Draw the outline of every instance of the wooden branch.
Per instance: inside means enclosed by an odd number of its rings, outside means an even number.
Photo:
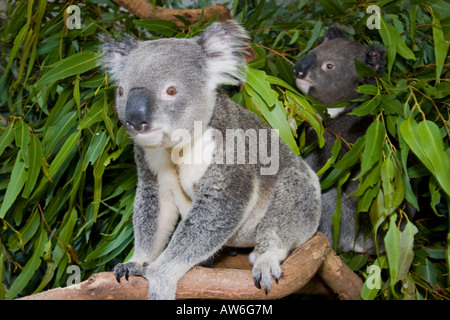
[[[202,9],[177,9],[166,8],[158,6],[154,6],[149,2],[145,0],[112,0],[122,7],[126,9],[131,13],[142,19],[156,19],[169,20],[175,22],[180,27],[185,26],[180,20],[175,17],[175,15],[181,16],[193,23],[200,21],[202,10],[204,13],[203,22],[208,22],[214,15],[220,21],[231,19],[231,14],[228,8],[220,4],[206,7]]]
[[[340,300],[361,300],[360,295],[363,284],[363,282],[345,263],[334,251],[331,250],[325,257],[324,262],[318,271],[318,275],[321,279],[337,296]]]
[[[196,267],[190,271],[179,281],[176,299],[278,299],[294,293],[312,293],[326,294],[327,290],[319,279],[313,278],[316,273],[326,285],[341,299],[360,299],[359,293],[362,287],[362,280],[346,266],[330,247],[328,240],[323,234],[317,233],[314,237],[293,252],[282,264],[283,276],[277,285],[273,280],[272,287],[268,294],[254,286],[252,277],[251,266],[248,262],[248,256],[242,254],[235,257],[224,257],[212,268]],[[147,297],[148,281],[142,277],[130,276],[129,281],[117,282],[112,272],[104,272],[93,275],[87,280],[79,284],[63,288],[57,288],[22,298],[26,300],[115,300],[144,299]]]

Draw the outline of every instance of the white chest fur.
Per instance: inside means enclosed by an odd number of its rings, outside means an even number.
[[[206,130],[203,134],[197,135],[195,139],[184,140],[178,145],[172,149],[145,149],[145,159],[150,168],[157,176],[159,191],[160,202],[163,208],[165,203],[174,203],[178,209],[179,213],[183,216],[189,212],[195,195],[196,187],[211,163],[213,159],[215,143],[211,136],[211,130]]]

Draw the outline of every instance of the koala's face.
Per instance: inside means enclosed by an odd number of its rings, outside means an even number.
[[[194,121],[200,121],[207,123],[212,113],[215,100],[215,89],[207,86],[206,64],[200,47],[191,41],[185,40],[166,39],[166,40],[140,42],[136,48],[129,53],[123,67],[123,71],[117,80],[116,103],[116,108],[119,119],[123,122],[134,137],[136,142],[143,146],[169,147],[177,141],[171,141],[171,136],[174,130],[181,128],[191,131]]]
[[[102,47],[106,55],[103,61],[116,81],[116,109],[118,117],[131,134],[135,142],[142,147],[150,147],[167,148],[175,146],[179,141],[172,138],[175,131],[179,129],[186,130],[192,136],[194,129],[194,122],[199,121],[206,128],[214,111],[217,86],[221,84],[237,84],[242,78],[242,67],[245,63],[243,52],[246,36],[242,28],[232,21],[221,24],[217,23],[210,26],[201,37],[189,39],[167,39],[148,41],[127,40],[120,42],[106,39]]]
[[[299,89],[308,94],[314,98],[327,105],[343,100],[354,99],[357,95],[356,89],[361,79],[357,75],[354,63],[354,58],[364,63],[365,61],[366,50],[362,45],[345,38],[337,38],[332,40],[327,40],[312,50],[304,57],[297,62],[294,68],[294,73],[296,77],[296,83]]]

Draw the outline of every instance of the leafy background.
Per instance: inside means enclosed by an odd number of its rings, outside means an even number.
[[[347,0],[333,1],[284,1],[282,5],[272,2],[248,1],[231,2],[233,15],[250,33],[257,59],[250,63],[247,83],[233,96],[234,100],[262,116],[270,125],[280,130],[280,135],[296,154],[307,152],[318,145],[304,139],[304,130],[311,125],[318,133],[320,147],[324,128],[318,115],[326,116],[324,106],[295,90],[292,64],[318,43],[331,22],[344,27],[352,39],[365,44],[382,43],[387,47],[387,71],[374,85],[361,86],[360,106],[353,112],[358,115],[373,115],[374,120],[367,132],[342,159],[332,158],[320,172],[322,187],[338,186],[347,180],[352,167],[359,170],[359,215],[369,215],[375,230],[384,230],[386,250],[374,255],[346,253],[340,255],[353,270],[366,280],[362,293],[363,299],[450,299],[450,279],[448,274],[450,257],[449,234],[450,180],[449,115],[450,93],[448,49],[450,38],[450,4],[440,0],[355,2]],[[131,219],[136,178],[130,141],[123,127],[119,125],[112,106],[114,89],[109,85],[107,75],[97,68],[97,34],[108,33],[115,37],[128,33],[142,39],[154,39],[164,37],[191,37],[199,34],[204,26],[187,23],[183,29],[168,21],[140,20],[120,9],[113,1],[101,0],[75,2],[81,9],[82,26],[81,30],[67,30],[64,21],[64,10],[70,3],[30,1],[8,1],[6,13],[1,14],[0,41],[0,220],[0,299],[10,299],[72,283],[67,267],[75,264],[81,268],[81,281],[96,272],[108,271],[131,254],[133,237]],[[365,24],[372,13],[365,13],[369,3],[381,7],[381,29],[368,29]],[[371,268],[374,264],[382,272],[378,289],[371,289]],[[181,1],[154,1],[155,4],[180,7]],[[410,205],[419,210],[410,221],[405,212]],[[363,75],[369,70],[359,67],[358,71]],[[198,1],[201,6],[209,5],[210,1]]]

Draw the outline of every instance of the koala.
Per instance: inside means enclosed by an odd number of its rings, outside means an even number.
[[[282,276],[280,264],[292,250],[312,237],[318,228],[321,210],[320,185],[316,174],[300,157],[296,155],[254,114],[232,101],[220,85],[239,85],[245,79],[245,52],[248,45],[248,35],[234,20],[224,22],[216,22],[207,27],[202,35],[188,39],[167,39],[138,41],[129,37],[120,42],[103,37],[101,48],[103,55],[102,64],[113,78],[117,88],[115,106],[117,116],[133,138],[138,180],[133,211],[134,253],[130,260],[115,266],[114,272],[118,282],[123,276],[136,275],[145,277],[149,282],[148,299],[174,299],[179,279],[193,267],[213,256],[223,246],[252,248],[253,280],[256,287],[268,292],[272,285],[272,278],[277,282]],[[278,161],[275,172],[267,172],[267,162],[261,160],[261,154],[267,154],[268,150]],[[255,136],[261,138],[256,146],[251,143]],[[187,161],[197,156],[203,161]]]
[[[385,48],[376,46],[366,47],[347,38],[344,32],[336,27],[330,27],[326,33],[323,42],[298,61],[293,68],[297,87],[302,91],[325,105],[330,105],[339,101],[356,99],[359,94],[356,90],[359,85],[373,83],[375,79],[369,78],[359,79],[354,63],[355,58],[373,68],[379,77],[384,72],[384,66]],[[357,206],[357,198],[349,196],[357,190],[358,183],[350,178],[347,183],[343,186],[341,196],[341,223],[337,247],[343,252],[351,251],[358,252],[373,252],[374,246],[373,237],[366,238],[373,228],[366,214],[358,218],[356,214]],[[328,113],[331,118],[326,121],[325,125],[327,129],[324,134],[325,144],[322,149],[317,148],[305,156],[305,161],[317,172],[327,161],[331,156],[331,150],[337,134],[350,143],[354,143],[357,139],[365,134],[366,130],[373,120],[371,116],[362,117],[346,114],[357,105],[353,104],[344,108],[328,108]],[[337,188],[330,188],[322,193],[322,213],[319,230],[327,236],[333,245],[333,229],[331,216],[336,212],[336,204]],[[308,130],[306,139],[312,142],[315,138],[314,130]],[[347,145],[343,143],[341,153],[345,153],[349,150]]]

